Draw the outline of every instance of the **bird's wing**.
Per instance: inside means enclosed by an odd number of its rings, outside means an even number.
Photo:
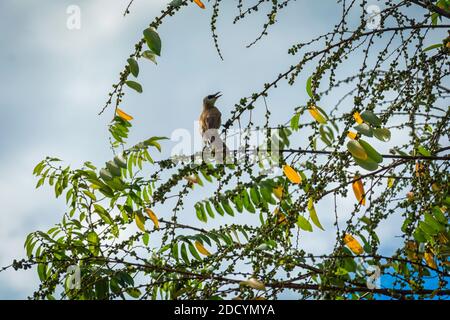
[[[205,121],[207,129],[219,129],[221,125],[221,112],[216,108],[214,107],[210,109],[205,118]]]

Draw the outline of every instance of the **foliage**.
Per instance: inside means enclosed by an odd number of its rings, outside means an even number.
[[[310,41],[293,45],[288,52],[299,61],[266,84],[262,90],[241,99],[224,125],[224,135],[238,122],[247,123],[248,132],[255,126],[250,113],[260,112],[258,104],[284,80],[293,85],[308,64],[314,65],[314,72],[305,78],[304,88],[309,100],[294,108],[284,124],[279,124],[260,148],[267,148],[276,138],[281,147],[278,154],[265,154],[254,164],[247,139],[241,159],[232,164],[203,163],[194,165],[189,161],[153,160],[154,153],[161,150],[162,137],[153,137],[131,146],[127,140],[133,117],[120,108],[126,86],[138,92],[144,91],[142,85],[136,81],[142,56],[154,62],[163,57],[162,41],[157,31],[163,19],[190,5],[191,1],[181,0],[172,2],[144,31],[101,113],[112,109],[113,119],[109,127],[114,155],[101,169],[88,162],[78,169],[62,166],[59,159],[48,157],[37,165],[33,173],[38,178],[37,187],[47,184],[55,189],[55,197],[65,196],[67,211],[60,222],[46,232],[35,231],[26,238],[25,247],[28,258],[13,263],[15,269],[36,266],[41,285],[33,295],[35,299],[51,299],[62,288],[61,298],[76,299],[189,299],[257,298],[272,299],[289,290],[297,298],[370,299],[383,295],[394,298],[448,296],[449,257],[450,251],[448,158],[449,109],[442,106],[450,91],[444,84],[448,78],[450,45],[449,38],[430,46],[427,41],[428,34],[450,28],[441,22],[450,16],[450,1],[394,1],[383,3],[380,28],[367,30],[366,1],[338,1],[342,7],[342,20],[327,33]],[[402,217],[401,236],[403,243],[391,256],[380,255],[377,228],[392,216]],[[271,4],[262,33],[249,47],[264,39],[280,12],[294,1],[262,0],[246,9],[240,0],[235,23],[261,11],[266,3]],[[308,233],[323,233],[336,231],[334,249],[327,254],[317,256],[302,249],[302,241]],[[378,266],[382,276],[391,276],[395,283],[389,288],[371,288],[366,285],[369,266]],[[339,66],[361,51],[364,58],[354,75],[338,79]],[[323,226],[320,217],[326,214],[319,203],[331,198],[334,202],[335,226]],[[338,198],[355,202],[345,226],[338,224]],[[348,94],[333,106],[318,106],[339,87],[348,88]],[[212,33],[218,53],[222,57],[215,25],[222,1],[216,0],[212,6]],[[184,208],[184,200],[202,187],[210,196],[196,203],[193,208]],[[81,288],[71,288],[67,268],[74,265],[81,269]],[[391,135],[399,130],[408,131],[411,138],[402,145],[391,144]],[[165,203],[174,197],[177,203],[170,212],[158,212],[157,206]],[[178,223],[180,214],[198,219],[202,226]],[[348,24],[349,16],[360,12],[360,24],[354,31]],[[234,224],[211,227],[213,220],[220,220],[225,216],[232,217]],[[240,224],[239,215],[253,214],[253,225]],[[279,175],[267,175],[267,163],[281,168]],[[381,143],[391,149],[391,154],[382,154],[372,146]],[[434,289],[425,288],[427,277],[437,278],[437,285]],[[261,126],[269,130],[270,111],[266,104],[265,121]],[[301,148],[290,146],[307,136],[308,145]],[[420,20],[411,18],[411,10],[420,10]],[[353,105],[349,111],[341,108],[344,101]],[[200,1],[193,1],[202,9],[206,6]],[[352,189],[356,198],[347,194]]]

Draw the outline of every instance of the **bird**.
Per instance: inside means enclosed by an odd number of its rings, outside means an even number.
[[[199,119],[200,127],[200,132],[206,148],[207,146],[211,146],[215,154],[215,158],[217,161],[222,163],[224,159],[224,153],[227,158],[229,154],[229,149],[220,137],[218,129],[220,128],[221,124],[221,113],[215,105],[217,99],[222,96],[221,92],[217,92],[217,93],[206,96],[203,100],[203,109]]]

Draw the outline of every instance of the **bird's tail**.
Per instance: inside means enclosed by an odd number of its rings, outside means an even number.
[[[222,139],[217,129],[210,129],[205,132],[203,136],[205,142],[211,149],[214,154],[215,160],[219,163],[229,163],[231,159],[230,151],[226,144]]]

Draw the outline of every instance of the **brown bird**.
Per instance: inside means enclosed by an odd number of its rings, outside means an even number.
[[[221,124],[221,113],[217,107],[215,107],[215,103],[218,98],[221,97],[221,92],[216,93],[211,95],[206,96],[203,100],[203,110],[201,114],[199,119],[200,125],[200,132],[203,139],[205,143],[205,147],[210,145],[215,153],[215,158],[222,163],[224,152],[228,157],[229,151],[227,147],[220,137],[218,129],[220,128]]]

